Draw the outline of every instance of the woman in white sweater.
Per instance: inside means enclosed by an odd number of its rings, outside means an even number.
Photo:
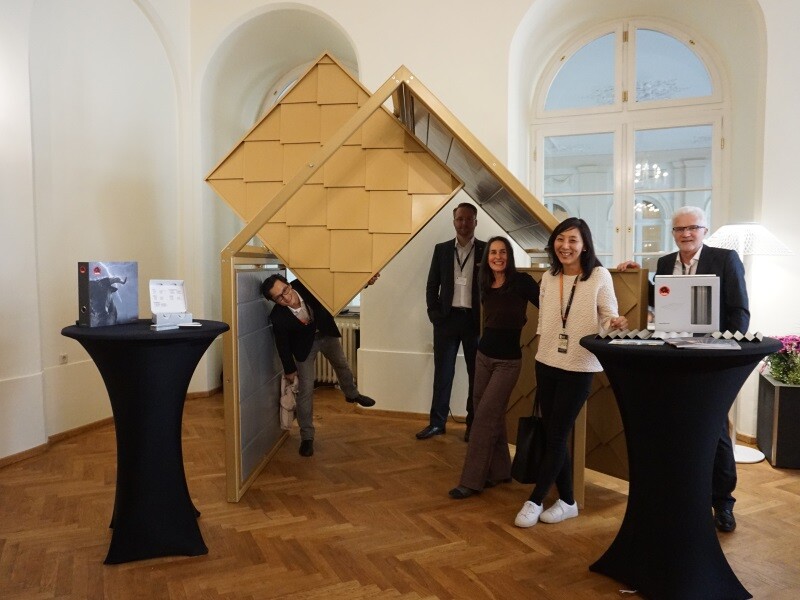
[[[550,237],[547,249],[552,267],[541,279],[538,331],[539,344],[536,356],[537,399],[546,428],[546,452],[535,487],[515,519],[515,526],[530,527],[541,521],[552,524],[578,515],[578,509],[574,497],[571,467],[567,449],[567,440],[576,418],[590,392],[593,374],[603,370],[597,358],[579,344],[580,338],[603,330],[627,328],[627,319],[617,313],[618,308],[610,273],[600,263],[596,256],[589,227],[581,218],[568,218],[557,226]],[[560,498],[549,508],[543,511],[542,503],[554,482]]]

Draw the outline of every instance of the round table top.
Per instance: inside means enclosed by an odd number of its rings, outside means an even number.
[[[179,341],[215,337],[229,330],[228,324],[219,321],[207,320],[195,320],[201,326],[187,327],[157,331],[150,328],[152,321],[148,319],[140,319],[132,323],[98,327],[90,327],[74,325],[63,328],[60,334],[77,340],[130,341]]]
[[[678,357],[691,358],[713,358],[736,355],[740,357],[763,356],[774,353],[782,347],[781,341],[773,338],[765,337],[760,342],[756,341],[751,342],[745,340],[739,341],[740,350],[732,349],[707,349],[677,348],[667,343],[660,345],[610,344],[611,338],[598,338],[594,335],[582,337],[579,344],[594,354],[600,353],[611,358],[635,355],[655,360]]]

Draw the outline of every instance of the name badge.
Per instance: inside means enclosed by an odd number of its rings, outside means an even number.
[[[455,284],[457,285],[466,286],[467,282],[467,278],[463,276],[459,276],[455,278]]]
[[[560,334],[559,333],[558,350],[559,353],[567,353],[568,347],[568,335],[564,333]]]

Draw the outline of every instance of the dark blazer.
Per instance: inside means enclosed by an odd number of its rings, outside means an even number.
[[[297,371],[295,361],[303,361],[308,358],[315,336],[316,331],[320,331],[324,336],[341,337],[339,330],[330,312],[322,306],[315,296],[298,280],[293,280],[291,284],[293,289],[299,293],[303,300],[313,313],[313,321],[308,324],[304,324],[296,318],[288,307],[276,304],[270,314],[276,346],[286,375]]]
[[[704,244],[700,256],[696,272],[698,274],[712,274],[720,277],[720,331],[739,331],[743,333],[748,332],[750,317],[749,306],[744,275],[744,267],[742,262],[735,251],[721,248],[712,247]],[[677,251],[658,258],[656,275],[673,275]],[[654,287],[652,282],[649,287],[650,305],[654,305]]]
[[[435,325],[442,322],[450,313],[454,292],[454,256],[455,238],[448,241],[440,243],[435,246],[426,286],[426,295],[427,311],[430,321]],[[472,307],[476,328],[480,327],[480,303],[478,279],[478,269],[486,246],[486,242],[475,239],[473,252],[468,261],[468,265],[472,264],[473,271],[472,284]]]

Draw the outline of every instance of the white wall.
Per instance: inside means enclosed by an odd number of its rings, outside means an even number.
[[[0,23],[0,155],[0,287],[4,290],[0,313],[0,458],[46,443],[44,409],[36,269],[35,220],[31,134],[27,30],[32,2],[19,0],[5,5]]]
[[[403,63],[499,158],[524,172],[527,159],[527,100],[512,102],[508,89],[519,90],[524,75],[529,81],[567,34],[584,24],[626,13],[663,15],[703,33],[724,59],[736,101],[732,143],[751,150],[730,157],[734,181],[729,219],[758,218],[796,252],[800,251],[794,180],[800,124],[793,101],[800,91],[793,58],[800,55],[800,6],[784,0],[709,0],[694,3],[621,0],[564,3],[551,0],[509,0],[500,4],[476,0],[408,0],[401,9],[386,0],[371,1],[366,15],[363,0],[310,0],[302,5],[268,0],[74,0],[4,0],[0,17],[0,248],[3,330],[0,334],[0,458],[43,444],[48,436],[109,415],[105,392],[94,367],[76,343],[60,335],[60,329],[77,318],[75,263],[84,259],[139,260],[141,283],[157,276],[186,278],[192,311],[206,318],[219,318],[219,252],[238,224],[202,182],[221,138],[202,129],[217,117],[205,85],[212,60],[237,28],[270,10],[299,8],[330,24],[352,50],[362,83],[374,91]],[[364,331],[360,375],[363,391],[376,397],[383,408],[428,413],[432,375],[431,331],[425,315],[423,289],[433,243],[453,237],[449,209],[445,209],[386,269],[378,285],[364,293],[362,310]],[[779,258],[753,265],[753,323],[767,333],[798,333],[800,326],[794,298],[799,297],[795,260]],[[203,391],[218,386],[219,341],[193,381],[191,391]],[[454,391],[454,410],[461,413],[466,387],[462,366]],[[753,401],[745,401],[739,430],[752,434]],[[492,234],[488,218],[480,217],[478,233],[483,239]],[[513,35],[523,28],[534,33],[529,42]],[[146,294],[140,293],[140,312],[147,314]],[[59,354],[70,356],[67,365],[59,365]]]

